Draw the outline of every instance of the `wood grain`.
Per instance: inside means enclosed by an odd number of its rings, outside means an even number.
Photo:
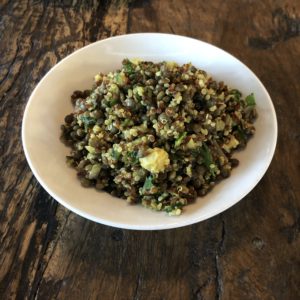
[[[299,109],[300,89],[300,2],[295,0],[273,0],[255,1],[251,0],[205,1],[178,0],[94,1],[17,1],[1,0],[0,5],[0,167],[0,299],[292,299],[300,299],[300,252],[299,129],[300,113]],[[78,48],[100,39],[129,32],[150,32],[154,31],[186,35],[207,41],[228,51],[246,63],[260,78],[270,93],[277,111],[279,130],[278,144],[274,159],[267,173],[253,191],[231,209],[207,221],[183,228],[158,232],[141,232],[115,229],[88,221],[67,210],[55,201],[42,189],[33,176],[26,162],[21,145],[21,120],[28,97],[42,76],[57,62]]]

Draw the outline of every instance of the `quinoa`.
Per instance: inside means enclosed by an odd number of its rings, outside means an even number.
[[[194,201],[197,197],[206,195],[217,182],[230,176],[233,167],[238,166],[238,160],[232,157],[234,151],[244,148],[255,131],[253,123],[256,117],[255,100],[253,93],[244,98],[239,90],[230,88],[222,82],[217,82],[204,71],[196,68],[191,63],[180,65],[173,62],[165,62],[157,63],[124,59],[121,69],[105,74],[100,73],[95,76],[95,82],[91,90],[75,91],[71,97],[74,108],[73,112],[66,116],[61,135],[62,141],[72,149],[67,157],[67,164],[76,169],[79,180],[84,187],[94,187],[100,190],[104,190],[133,204],[140,204],[158,211],[164,211],[171,215],[180,215],[184,206]]]

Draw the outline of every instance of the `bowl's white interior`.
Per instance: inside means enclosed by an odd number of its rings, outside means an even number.
[[[27,159],[34,174],[45,189],[58,201],[71,210],[89,219],[105,224],[124,228],[139,229],[163,229],[182,226],[203,220],[219,213],[236,203],[250,191],[258,183],[270,164],[275,148],[277,136],[277,125],[275,112],[269,95],[257,77],[241,62],[226,52],[206,43],[185,37],[163,34],[134,34],[112,38],[95,43],[77,51],[63,60],[48,72],[31,95],[24,115],[22,133],[23,143]],[[65,161],[65,156],[69,153],[69,149],[60,142],[60,126],[63,122],[64,116],[72,111],[70,96],[75,89],[83,89],[91,87],[94,75],[100,71],[104,73],[120,68],[122,59],[127,58],[139,58],[157,62],[164,60],[169,60],[181,63],[192,62],[196,67],[204,69],[217,80],[222,80],[230,86],[240,89],[246,95],[254,91],[259,115],[255,125],[257,130],[254,138],[250,140],[245,150],[235,154],[240,161],[239,167],[234,170],[230,178],[220,182],[205,198],[200,198],[193,204],[186,207],[183,214],[178,217],[169,217],[164,213],[158,213],[144,208],[138,205],[134,206],[129,205],[124,201],[113,197],[106,193],[81,187],[77,179],[75,170],[67,167]]]

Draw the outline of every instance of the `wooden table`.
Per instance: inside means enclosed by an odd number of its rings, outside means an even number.
[[[300,299],[300,192],[299,167],[300,115],[299,110],[300,88],[300,0],[222,0],[200,1],[169,0],[129,1],[122,0],[108,1],[45,1],[17,1],[1,0],[0,5],[0,167],[0,299],[226,299]],[[224,213],[198,224],[173,230],[146,232],[122,230],[105,226],[83,219],[61,206],[44,191],[31,173],[24,156],[21,143],[21,122],[25,105],[36,84],[51,67],[76,49],[95,41],[111,36],[132,32],[150,32],[174,33],[194,37],[214,44],[233,54],[249,66],[260,78],[270,93],[277,112],[279,127],[279,137],[276,153],[269,170],[254,190],[239,203]]]

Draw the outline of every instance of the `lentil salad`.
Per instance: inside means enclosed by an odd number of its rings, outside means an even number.
[[[61,138],[72,149],[66,163],[75,168],[82,185],[86,187],[92,186],[100,190],[104,190],[115,196],[125,198],[130,204],[138,203],[159,211],[165,211],[170,215],[180,215],[184,206],[195,200],[197,196],[203,196],[220,180],[229,176],[233,167],[238,166],[238,161],[231,156],[235,150],[244,148],[255,131],[253,123],[256,117],[255,100],[253,93],[244,98],[239,90],[230,88],[222,82],[217,82],[204,71],[196,68],[191,63],[180,65],[173,62],[155,63],[151,62],[125,59],[120,70],[106,74],[96,74],[94,85],[91,90],[75,91],[71,97],[75,110],[65,117]]]

